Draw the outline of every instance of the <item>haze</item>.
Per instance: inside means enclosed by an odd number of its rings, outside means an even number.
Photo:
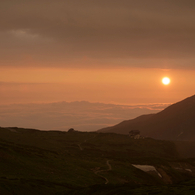
[[[39,129],[44,130],[61,130],[66,131],[72,127],[77,130],[82,131],[94,131],[101,128],[114,125],[124,120],[132,119],[139,116],[143,114],[156,113],[170,105],[168,104],[162,104],[128,105],[102,104],[104,103],[92,103],[84,101],[80,102],[62,102],[42,104],[22,104],[4,105],[0,105],[0,125],[4,127],[23,127]]]
[[[142,0],[98,1],[88,0],[84,1],[74,0],[61,1],[41,0],[26,1],[22,0],[15,1],[11,0],[7,1],[0,0],[0,7],[0,104],[21,103],[42,103],[62,101],[79,101],[84,100],[92,102],[99,102],[121,104],[158,103],[172,103],[194,94],[195,78],[194,54],[195,50],[195,2],[191,0],[166,1],[162,0]],[[167,75],[171,80],[171,84],[167,86],[162,86],[161,79]]]

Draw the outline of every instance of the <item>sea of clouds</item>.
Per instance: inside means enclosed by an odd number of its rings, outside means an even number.
[[[22,104],[0,105],[0,127],[14,127],[33,128],[43,130],[57,130],[66,131],[71,128],[81,131],[94,131],[105,127],[114,125],[123,121],[126,120],[132,119],[141,115],[155,113],[159,112],[171,104],[160,104],[126,105],[107,104],[101,103],[92,103],[85,101],[78,101],[74,102],[61,102],[42,104]]]

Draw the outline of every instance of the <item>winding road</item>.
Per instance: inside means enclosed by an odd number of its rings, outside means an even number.
[[[107,172],[111,170],[112,170],[112,166],[110,164],[110,160],[108,160],[107,159],[106,164],[108,167],[108,169],[102,170],[98,170],[100,169],[96,170],[97,169],[94,170],[93,170],[96,175],[104,179],[105,180],[105,184],[108,184],[109,182],[109,180],[105,177],[100,174],[103,172]],[[81,145],[84,143],[86,143],[88,140],[93,139],[98,136],[96,135],[92,137],[83,141],[82,143],[78,144],[77,144],[80,150],[82,151],[83,149]]]
[[[108,169],[104,170],[98,170],[94,171],[95,174],[100,177],[104,179],[105,180],[105,184],[108,184],[109,182],[109,180],[105,177],[100,174],[102,172],[106,172],[112,170],[112,168],[110,164],[109,160],[107,160],[106,163],[108,167]]]

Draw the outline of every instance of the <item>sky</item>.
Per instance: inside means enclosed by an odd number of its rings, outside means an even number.
[[[189,0],[82,0],[27,0],[0,0],[0,104],[23,103],[43,103],[63,101],[82,101],[99,102],[121,104],[174,103],[194,94],[195,78],[195,0]],[[171,83],[165,87],[160,80],[165,76],[170,77]]]

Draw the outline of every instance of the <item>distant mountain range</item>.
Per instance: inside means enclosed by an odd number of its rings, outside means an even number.
[[[141,135],[151,137],[156,139],[169,140],[195,140],[195,95],[187,98],[166,108],[162,111],[158,112],[157,114],[153,114],[143,115],[138,117],[134,119],[124,121],[114,126],[109,127],[101,129],[97,132],[111,132],[121,134],[128,134],[130,131],[136,129],[141,131]]]

